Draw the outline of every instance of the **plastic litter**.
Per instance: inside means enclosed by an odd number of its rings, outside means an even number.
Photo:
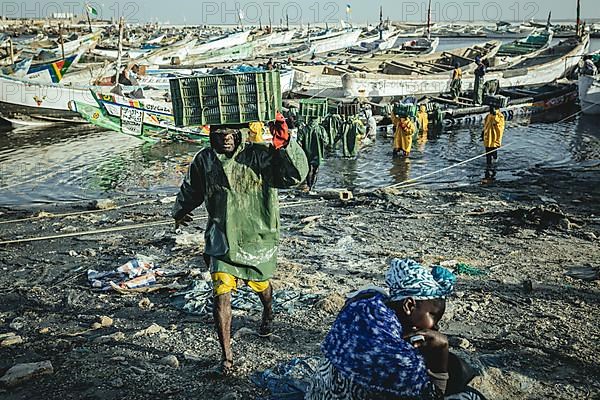
[[[304,399],[304,395],[308,388],[312,376],[321,360],[319,357],[304,357],[300,358],[294,358],[290,361],[278,364],[274,368],[253,374],[250,378],[254,384],[263,389],[269,390],[271,395],[263,399],[286,399],[299,400]]]
[[[156,268],[155,264],[145,256],[139,255],[135,259],[131,260],[112,271],[98,271],[90,269],[87,272],[88,281],[91,287],[103,291],[107,291],[114,290],[116,286],[125,289],[131,289],[140,288],[156,284],[156,277],[164,275],[162,271]]]
[[[487,275],[487,272],[478,268],[470,266],[470,265],[463,263],[457,263],[455,267],[455,273],[458,274],[463,274],[473,276],[478,276]]]

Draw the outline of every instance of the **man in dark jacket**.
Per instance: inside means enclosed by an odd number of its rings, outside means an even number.
[[[484,77],[486,73],[486,67],[480,57],[476,57],[477,68],[474,71],[475,79],[474,83],[473,102],[479,105],[483,103],[483,96],[484,86],[483,88],[484,81]]]
[[[307,123],[302,125],[298,132],[298,141],[305,153],[306,154],[309,166],[309,170],[306,181],[309,191],[311,191],[316,183],[318,170],[323,156],[323,142],[325,135],[325,129],[320,125],[316,119],[312,118]]]
[[[225,374],[230,373],[233,367],[233,356],[231,346],[231,292],[236,290],[238,281],[242,280],[259,296],[264,308],[259,333],[266,336],[271,333],[272,317],[272,288],[269,282],[276,266],[279,232],[279,208],[276,188],[285,188],[300,184],[305,178],[308,170],[307,161],[303,151],[295,141],[290,141],[284,115],[278,114],[275,123],[271,125],[273,144],[244,143],[239,130],[228,127],[212,126],[210,136],[211,146],[197,153],[180,188],[172,213],[177,225],[185,225],[192,220],[190,212],[205,202],[208,218],[205,234],[205,258],[208,262],[213,282],[214,298],[214,317],[222,352],[221,370]]]

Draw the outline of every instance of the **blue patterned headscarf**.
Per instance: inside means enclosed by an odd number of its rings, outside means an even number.
[[[396,301],[411,297],[417,300],[424,300],[440,298],[445,298],[451,294],[455,281],[455,277],[451,272],[440,266],[434,266],[431,271],[413,260],[409,259],[393,259],[390,264],[390,267],[386,274],[386,283],[389,288],[391,300]]]

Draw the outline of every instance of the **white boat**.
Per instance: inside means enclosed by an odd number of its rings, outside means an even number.
[[[356,44],[361,33],[361,29],[356,29],[351,31],[343,32],[338,35],[324,39],[316,40],[311,40],[309,50],[311,54],[323,53],[351,47]]]
[[[580,74],[578,81],[579,96],[582,113],[590,115],[600,115],[600,75],[595,75],[593,76]]]
[[[99,48],[97,47],[90,51],[92,54],[100,56],[108,59],[115,60],[118,58],[118,49],[106,48]],[[133,60],[144,56],[150,53],[152,49],[123,49],[122,56],[125,59],[129,59]]]
[[[562,77],[576,66],[579,58],[586,52],[589,46],[589,36],[586,35],[581,41],[567,40],[544,50],[535,57],[526,59],[507,67],[489,70],[485,77],[486,80],[497,79],[501,87],[515,87],[540,84],[551,82]],[[358,72],[341,76],[345,96],[353,98],[358,97],[386,97],[407,96],[421,94],[437,94],[449,91],[450,75],[446,72],[437,74],[425,75],[417,73],[401,74]],[[472,90],[474,85],[474,76],[471,70],[463,74],[462,84],[463,91]]]
[[[54,117],[72,117],[75,115],[69,109],[69,102],[73,100],[89,104],[95,104],[95,100],[90,92],[89,88],[77,87],[73,87],[56,84],[41,83],[23,79],[0,75],[0,114],[10,118],[18,114],[33,114]]]
[[[254,37],[252,42],[257,44],[261,46],[274,46],[286,44],[290,42],[296,33],[296,30],[290,30],[286,31],[274,32],[262,36]]]
[[[224,37],[221,37],[214,40],[209,41],[205,43],[199,44],[190,50],[190,55],[195,56],[212,51],[224,49],[240,45],[246,43],[250,34],[250,31],[239,32],[230,34]]]

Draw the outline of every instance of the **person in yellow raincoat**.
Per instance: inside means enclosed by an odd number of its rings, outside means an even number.
[[[263,134],[264,128],[264,123],[262,122],[257,121],[255,122],[250,122],[248,126],[249,131],[248,140],[249,142],[254,143],[260,143],[264,142]]]
[[[397,116],[392,110],[391,116],[392,122],[395,128],[395,131],[393,143],[393,153],[396,157],[402,150],[402,155],[405,157],[409,157],[412,146],[413,136],[416,131],[416,127],[412,120],[408,117],[402,116]]]
[[[428,123],[429,125],[428,115],[425,104],[421,104],[419,107],[419,110],[416,115],[418,127],[420,132],[425,132],[425,134],[428,130]]]
[[[486,152],[486,164],[485,177],[484,181],[488,182],[495,179],[496,173],[496,165],[498,157],[497,150],[501,147],[505,126],[505,116],[498,110],[493,105],[490,109],[490,113],[485,118],[482,136]]]
[[[452,79],[450,83],[450,93],[454,101],[457,101],[460,95],[462,87],[462,71],[458,62],[455,62],[452,74]]]

